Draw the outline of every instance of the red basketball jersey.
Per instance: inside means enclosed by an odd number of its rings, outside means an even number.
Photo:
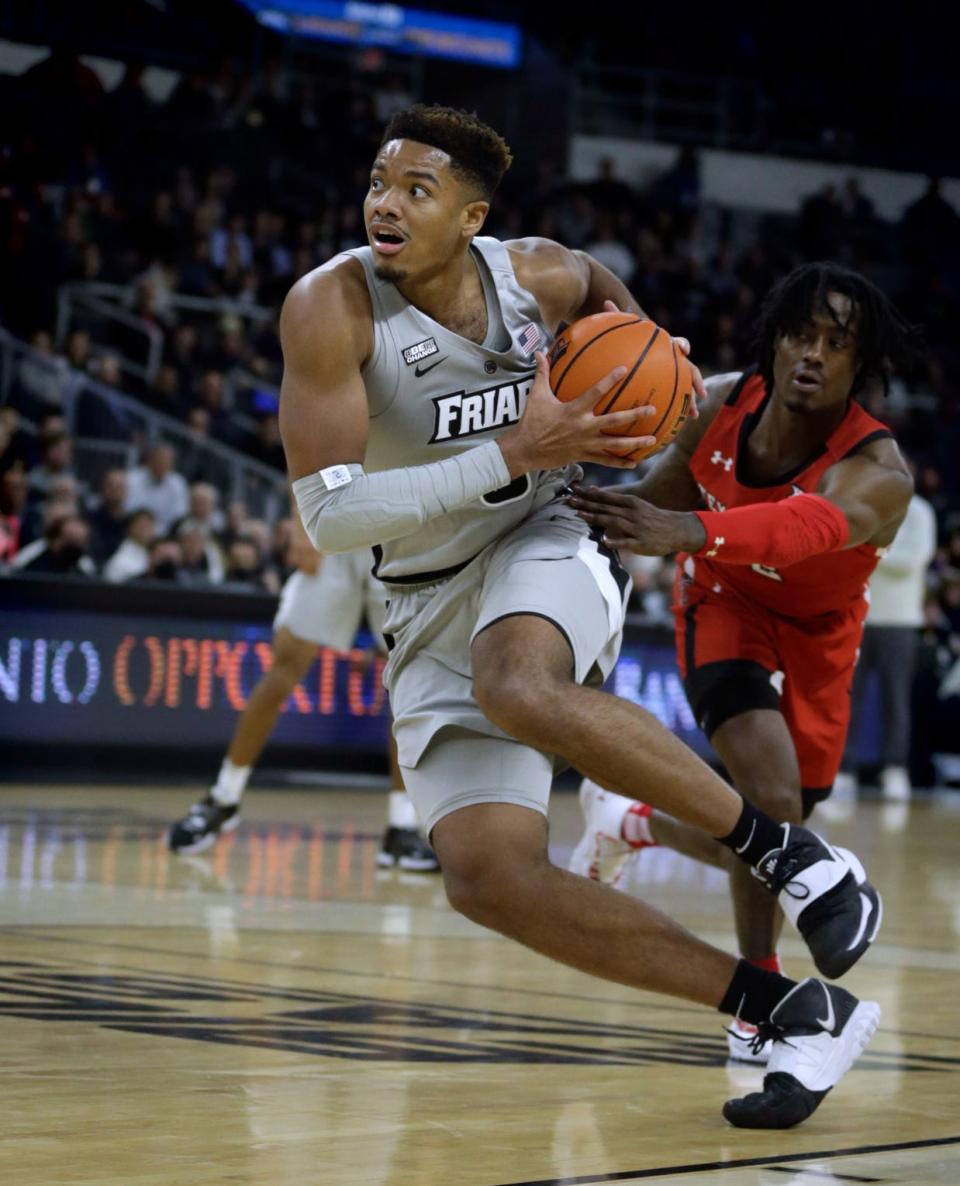
[[[844,416],[819,453],[802,466],[768,484],[754,484],[747,480],[747,444],[769,398],[762,377],[750,371],[742,376],[712,422],[691,458],[691,470],[708,509],[718,511],[764,502],[776,502],[802,492],[815,492],[825,471],[835,463],[856,453],[868,442],[893,434],[852,399]],[[809,617],[848,608],[864,595],[867,582],[882,552],[874,546],[860,546],[814,557],[779,570],[759,565],[733,565],[713,558],[680,556],[684,574],[698,583],[722,586],[781,614],[793,617]]]

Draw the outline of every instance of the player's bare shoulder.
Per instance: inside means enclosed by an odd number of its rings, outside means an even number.
[[[901,474],[910,480],[912,488],[912,475],[909,467],[901,452],[895,439],[891,436],[868,441],[854,455]]]
[[[374,338],[372,306],[362,264],[353,256],[339,255],[302,276],[287,293],[281,314],[280,328],[285,358],[291,350],[296,353],[306,350],[348,349],[361,366],[372,354]]]
[[[541,237],[532,236],[505,242],[519,284],[535,297],[547,326],[553,331],[582,300],[588,281],[588,274],[577,253],[552,240]]]

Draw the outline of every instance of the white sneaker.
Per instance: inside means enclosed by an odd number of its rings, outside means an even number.
[[[815,833],[800,825],[785,823],[781,825],[783,846],[765,855],[754,869],[754,875],[776,895],[785,914],[801,933],[820,973],[836,980],[853,966],[874,941],[881,925],[883,912],[881,896],[867,879],[862,863],[851,851],[830,845]]]
[[[796,985],[772,1011],[769,1021],[758,1028],[761,1034],[773,1038],[773,1044],[762,1091],[727,1101],[723,1109],[724,1118],[737,1127],[779,1129],[792,1127],[809,1117],[853,1064],[870,1040],[879,1023],[880,1007],[874,1002],[862,1002],[838,986],[809,978]]]
[[[859,778],[856,773],[841,770],[837,772],[834,782],[832,794],[834,798],[844,800],[856,797],[859,787]]]
[[[758,1042],[758,1027],[735,1017],[726,1031],[729,1057],[739,1062],[754,1064],[767,1064],[770,1057],[772,1043],[771,1039],[762,1039]]]
[[[882,769],[880,778],[881,792],[883,799],[894,802],[907,802],[910,798],[912,790],[908,772],[903,766],[889,766]]]
[[[606,790],[591,780],[585,778],[581,784],[579,798],[584,818],[585,830],[571,857],[568,867],[570,872],[615,886],[622,874],[626,859],[635,849],[622,838],[623,818],[636,801]]]

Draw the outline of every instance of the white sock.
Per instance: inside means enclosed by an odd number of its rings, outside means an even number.
[[[252,770],[252,766],[238,766],[231,762],[228,758],[224,758],[216,782],[211,791],[212,798],[222,806],[232,806],[238,804],[245,789]]]
[[[407,793],[403,790],[392,789],[389,794],[388,815],[388,824],[393,827],[408,829],[416,829],[420,826],[414,806]]]

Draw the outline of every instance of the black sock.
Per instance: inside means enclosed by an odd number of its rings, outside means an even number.
[[[744,800],[741,815],[733,830],[728,836],[718,838],[720,842],[732,850],[750,866],[755,866],[772,850],[783,846],[783,835],[782,826]]]
[[[768,1020],[772,1011],[787,994],[796,986],[796,982],[778,973],[759,968],[740,958],[731,982],[718,1008],[721,1012],[732,1015],[752,1024],[758,1024]]]

